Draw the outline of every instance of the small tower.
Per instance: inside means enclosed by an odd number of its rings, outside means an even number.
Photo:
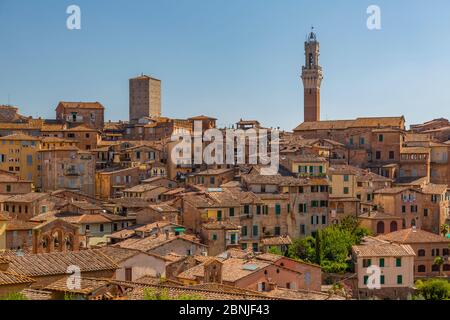
[[[307,122],[320,121],[320,89],[323,76],[322,69],[319,64],[320,46],[313,28],[312,29],[305,43],[305,66],[302,67],[302,73],[301,77],[303,82],[304,90],[304,121]]]

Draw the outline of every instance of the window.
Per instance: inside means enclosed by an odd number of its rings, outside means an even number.
[[[222,212],[223,211],[219,210],[217,212],[217,221],[222,221]]]
[[[381,142],[385,141],[384,140],[384,137],[381,133],[378,137],[378,141]]]
[[[275,211],[276,215],[280,215],[281,213],[281,206],[280,204],[276,204],[275,207]]]
[[[306,225],[302,224],[300,226],[300,234],[304,235],[305,234],[306,234],[305,226]]]
[[[215,241],[217,240],[217,234],[213,234],[212,236],[212,240]]]
[[[253,228],[253,236],[258,236],[258,226],[254,225]]]
[[[349,188],[348,187],[344,187],[344,191],[343,189],[344,194],[349,194]]]
[[[298,212],[301,213],[306,213],[307,211],[307,207],[306,203],[302,203],[304,204],[299,204],[298,208]]]
[[[372,263],[371,259],[363,259],[363,267],[366,268],[367,268],[372,265]]]
[[[132,268],[125,268],[125,281],[132,281]]]
[[[311,206],[312,208],[316,208],[319,207],[319,201],[315,200],[312,200],[311,202]]]
[[[47,211],[47,206],[42,206],[41,209],[41,213],[46,213]]]
[[[320,207],[328,207],[328,201],[326,200],[321,200],[320,203]]]
[[[6,185],[6,192],[9,192],[7,193],[11,192],[11,185]]]
[[[402,206],[402,213],[406,213],[406,206]]]
[[[364,137],[360,137],[360,144],[363,145],[365,144],[365,138]]]
[[[384,258],[380,258],[379,261],[379,265],[380,267],[384,267],[385,265],[385,259]]]
[[[249,205],[244,205],[244,214],[249,214],[250,213],[250,209]]]
[[[381,159],[381,151],[376,151],[376,159],[379,160]]]
[[[322,225],[324,225],[328,222],[326,221],[327,219],[326,215],[322,215]]]
[[[241,230],[242,237],[243,236],[247,236],[248,232],[247,226],[243,226]]]
[[[100,224],[100,232],[104,232],[104,225],[102,224]]]
[[[215,177],[210,177],[210,184],[213,185],[215,184]]]
[[[386,276],[382,275],[380,277],[380,284],[383,285],[385,284],[385,277]]]
[[[254,252],[258,252],[259,246],[258,248],[258,243],[253,243],[252,246],[252,248]]]
[[[349,175],[344,175],[344,181],[347,182],[349,181]]]
[[[401,259],[402,258],[396,258],[396,267],[401,267],[402,266]]]
[[[276,236],[280,236],[281,234],[281,228],[278,226],[274,228],[274,235]]]
[[[389,159],[391,159],[391,160],[395,158],[395,152],[393,151],[389,151]]]
[[[26,160],[27,158],[26,162],[27,160],[27,165],[29,166],[33,165],[33,156],[31,155],[27,155]]]
[[[354,141],[353,142],[353,137],[350,137],[349,142],[350,145],[353,145]]]
[[[256,210],[256,214],[259,215],[261,214],[261,206],[259,205],[257,205]]]
[[[428,210],[426,207],[424,210],[424,217],[427,217],[428,215]]]
[[[229,213],[230,217],[234,217],[235,212],[234,214],[234,208],[230,208],[229,211]]]
[[[86,225],[85,228],[85,230],[90,230],[90,225]]]
[[[367,285],[368,281],[368,276],[364,276],[363,281],[364,281],[364,285]]]
[[[397,278],[397,284],[402,284],[403,283],[403,279],[402,275],[398,275]]]
[[[423,273],[426,272],[426,266],[424,265],[419,265],[418,267],[418,271],[419,273]]]

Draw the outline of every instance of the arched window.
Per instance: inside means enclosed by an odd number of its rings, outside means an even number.
[[[419,249],[418,252],[418,256],[422,257],[426,255],[426,253],[424,249]]]
[[[392,221],[390,224],[390,232],[394,232],[398,230],[398,226],[396,221]]]
[[[377,223],[377,233],[380,234],[384,234],[385,229],[384,222],[381,221]]]
[[[426,272],[426,266],[424,265],[419,265],[418,267],[418,271],[419,273],[423,273]]]

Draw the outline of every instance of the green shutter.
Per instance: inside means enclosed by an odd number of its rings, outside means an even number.
[[[364,285],[367,285],[368,281],[368,276],[364,276],[363,280],[364,278]]]
[[[402,279],[403,281],[402,276],[403,275],[398,275],[397,278],[397,284],[402,284],[403,283]]]
[[[230,208],[229,214],[231,218],[232,217],[234,216],[234,208]]]
[[[275,208],[276,215],[280,215],[281,213],[281,205],[279,204],[277,204],[276,203]]]
[[[256,226],[253,226],[253,236],[258,236],[258,226],[254,225]]]
[[[217,221],[221,221],[222,219],[222,212],[220,209],[217,213]]]
[[[379,262],[379,266],[382,267],[384,267],[385,266],[385,262],[384,258],[380,258]]]
[[[385,277],[386,276],[382,275],[380,277],[380,284],[383,285],[385,284]]]
[[[401,258],[397,258],[396,261],[396,267],[401,267],[402,266],[401,262]]]

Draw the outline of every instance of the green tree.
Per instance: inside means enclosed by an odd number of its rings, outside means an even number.
[[[0,300],[28,300],[28,299],[23,293],[19,292],[12,292],[14,293],[10,293],[2,297],[0,297]]]
[[[422,298],[426,300],[450,300],[450,284],[447,280],[441,279],[431,279],[425,281],[417,280],[416,285],[417,292],[414,298],[416,299],[420,299]]]
[[[445,238],[447,235],[450,231],[450,226],[447,224],[443,224],[442,226],[441,224],[440,231],[441,233]]]
[[[282,256],[284,255],[280,248],[277,246],[273,246],[269,248],[268,253],[269,253]]]
[[[316,263],[315,244],[316,241],[314,237],[309,236],[309,237],[294,240],[292,245],[289,246],[288,252],[287,256],[291,258],[313,263]]]
[[[442,271],[444,271],[442,269],[445,262],[444,258],[439,256],[437,256],[434,261],[434,265],[438,266],[439,268],[439,275],[442,275]]]

